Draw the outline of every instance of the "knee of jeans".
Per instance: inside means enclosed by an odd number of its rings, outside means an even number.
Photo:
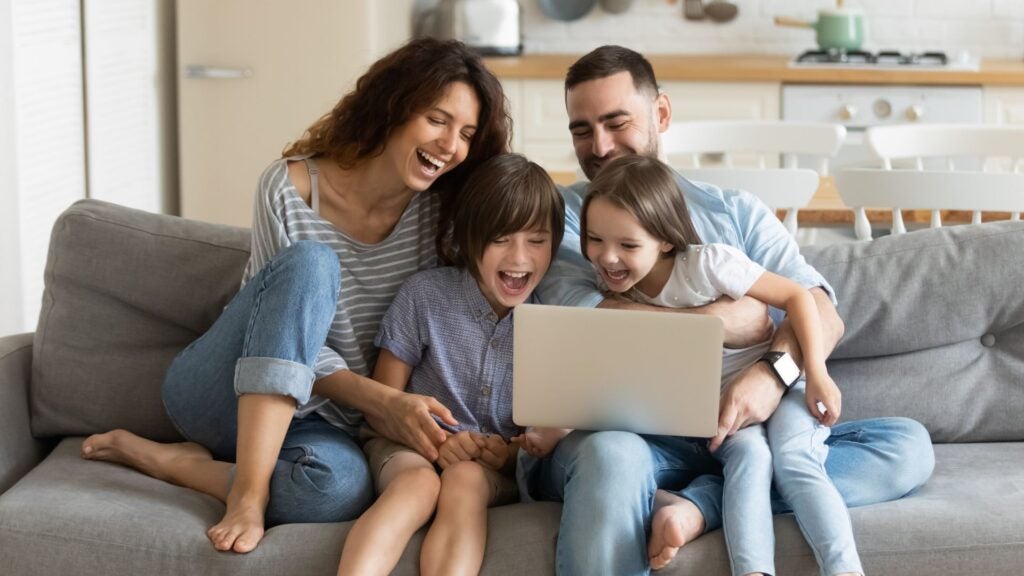
[[[768,444],[763,435],[749,435],[745,436],[735,435],[727,440],[729,446],[723,446],[725,452],[721,455],[725,457],[724,468],[727,474],[741,468],[746,471],[759,470],[770,474],[772,468],[773,456]]]
[[[890,449],[892,453],[892,473],[890,482],[894,498],[902,497],[924,484],[932,475],[935,463],[933,446],[927,429],[917,421],[908,418],[895,417],[886,419],[890,440],[893,444]]]
[[[272,479],[271,498],[266,515],[268,523],[275,524],[306,522],[314,523],[347,521],[355,519],[371,505],[375,494],[372,480],[367,463],[360,453],[339,459],[332,455],[330,464],[310,454],[291,460],[279,460],[277,469]]]
[[[305,240],[296,242],[282,252],[281,257],[287,265],[298,269],[293,276],[296,280],[308,285],[311,290],[318,287],[328,290],[330,297],[336,299],[341,280],[340,267],[338,257],[334,250],[322,243],[314,241]]]
[[[635,434],[622,431],[583,431],[577,430],[560,442],[554,456],[555,461],[566,469],[570,477],[582,478],[605,485],[627,482],[633,477],[641,477],[650,476],[652,463],[649,448],[643,438]]]

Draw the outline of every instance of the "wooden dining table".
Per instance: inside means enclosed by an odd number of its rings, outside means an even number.
[[[798,225],[802,227],[813,226],[825,226],[854,225],[854,210],[844,204],[831,177],[826,176],[821,178],[819,188],[806,207],[800,209],[798,216]],[[892,226],[892,208],[874,208],[868,207],[866,212],[869,222],[882,226]],[[939,212],[943,223],[958,224],[971,223],[973,213],[969,211],[955,210],[944,210]],[[908,224],[928,224],[931,220],[931,210],[902,210],[903,221]],[[551,172],[552,179],[558,184],[567,185],[576,181],[576,174],[572,172]],[[1006,220],[1012,216],[1007,212],[982,212],[982,222]],[[777,212],[780,219],[784,217],[785,209]]]

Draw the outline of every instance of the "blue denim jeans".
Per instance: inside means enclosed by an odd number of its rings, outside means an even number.
[[[724,485],[722,503],[723,529],[734,576],[752,573],[775,574],[771,490],[773,475],[778,492],[775,496],[777,509],[786,504],[792,507],[801,530],[814,553],[824,575],[850,572],[863,573],[856,547],[847,506],[829,478],[825,466],[829,449],[826,444],[831,429],[820,424],[809,412],[805,403],[805,383],[801,380],[784,398],[768,422],[743,429],[725,441],[715,455],[723,464]]]
[[[167,414],[183,436],[210,449],[215,459],[234,462],[236,453],[238,395],[248,393],[288,395],[301,404],[309,400],[315,375],[313,368],[335,312],[340,285],[340,272],[336,253],[320,243],[303,241],[283,249],[260,270],[231,301],[211,328],[176,357],[165,376],[162,393]],[[351,435],[335,427],[316,414],[292,421],[272,475],[266,519],[268,524],[345,521],[357,517],[372,503],[373,485],[363,453]]]
[[[656,436],[644,436],[623,432],[575,432],[566,437],[548,458],[541,460],[530,479],[531,494],[538,499],[564,502],[556,555],[556,572],[561,575],[636,575],[649,573],[646,541],[650,528],[653,499],[657,488],[669,489],[694,502],[704,515],[707,532],[721,527],[723,482],[719,462],[706,450],[706,440]],[[928,433],[918,422],[904,418],[876,418],[837,424],[826,442],[829,448],[825,468],[848,507],[899,499],[924,483],[934,468],[934,455]],[[790,512],[789,506],[773,491],[771,502],[773,513]]]

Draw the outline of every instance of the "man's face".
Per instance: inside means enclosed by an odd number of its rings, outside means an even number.
[[[663,95],[655,96],[636,90],[629,72],[623,71],[610,76],[581,83],[568,90],[566,94],[566,104],[575,152],[581,168],[588,179],[593,179],[601,167],[610,160],[628,154],[636,154],[658,158],[660,148],[659,133],[667,129],[670,118],[670,109],[667,97]]]

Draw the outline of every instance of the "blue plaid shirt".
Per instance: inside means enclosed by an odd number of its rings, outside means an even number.
[[[513,311],[499,320],[468,270],[445,267],[419,272],[408,278],[399,290],[381,323],[375,342],[378,347],[388,350],[399,359],[413,368],[406,391],[434,397],[449,409],[460,425],[455,428],[439,423],[451,432],[464,430],[500,434],[506,441],[522,430],[512,422],[512,381]]]

